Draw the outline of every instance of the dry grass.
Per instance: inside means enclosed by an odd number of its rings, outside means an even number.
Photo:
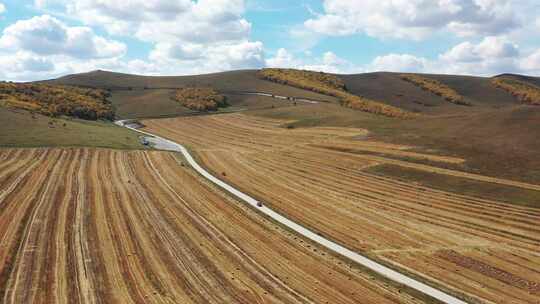
[[[443,98],[448,101],[455,104],[460,105],[464,105],[468,106],[472,105],[470,102],[466,101],[464,97],[459,94],[458,92],[446,85],[436,80],[419,76],[420,75],[407,74],[403,74],[399,77],[405,81],[409,82],[423,89]]]
[[[387,105],[382,102],[376,101],[363,97],[352,94],[346,91],[346,87],[342,80],[336,76],[324,73],[291,69],[264,69],[259,72],[259,77],[271,81],[316,92],[322,94],[337,97],[344,106],[357,110],[390,117],[407,118],[416,116],[417,115],[395,107]]]
[[[219,94],[211,88],[181,88],[176,91],[173,99],[179,102],[184,106],[190,109],[198,111],[216,111],[220,108],[228,106],[228,104],[225,96]]]
[[[30,84],[1,82],[0,85],[0,106],[22,109],[50,116],[58,116],[65,115],[90,120],[104,119],[109,120],[114,119],[114,111],[112,106],[108,100],[109,93],[103,90],[80,88],[64,86],[57,86],[38,84]]]
[[[322,303],[411,304],[420,302],[404,290],[332,256],[238,203],[201,178],[186,166],[182,167],[173,153],[135,151],[131,152],[89,149],[9,149],[0,151],[0,270],[0,298],[2,303],[181,303],[185,304],[206,303]]]
[[[287,121],[248,116],[241,114],[144,121],[149,130],[188,145],[213,172],[226,172],[224,179],[257,198],[280,213],[352,249],[386,261],[390,264],[404,266],[420,276],[436,281],[450,289],[462,291],[485,302],[502,303],[532,303],[538,298],[521,284],[510,284],[492,272],[482,272],[476,267],[443,258],[441,254],[449,250],[457,252],[467,260],[479,260],[478,265],[487,265],[518,277],[520,281],[538,283],[539,279],[537,269],[540,262],[537,249],[540,244],[540,236],[537,223],[540,219],[540,210],[516,204],[503,203],[494,199],[473,197],[372,174],[365,169],[381,164],[390,164],[437,174],[468,179],[508,186],[523,187],[510,181],[469,174],[376,155],[371,152],[380,150],[383,154],[417,159],[421,158],[454,163],[457,159],[414,152],[403,146],[363,140],[350,140],[353,136],[365,134],[365,130],[346,128],[300,128],[288,129],[280,127]],[[327,147],[342,148],[341,152]]]
[[[496,87],[505,90],[511,94],[520,101],[528,104],[535,105],[540,105],[540,87],[536,86],[532,84],[521,81],[515,79],[511,79],[507,78],[498,77],[492,79],[492,84]]]

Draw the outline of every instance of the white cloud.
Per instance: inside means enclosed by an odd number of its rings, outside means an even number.
[[[519,55],[519,49],[517,45],[501,37],[487,37],[479,43],[475,44],[468,42],[464,42],[454,47],[442,55],[442,59],[451,62],[477,62],[483,60],[489,60],[493,59],[497,60],[515,57]]]
[[[270,58],[266,60],[266,66],[270,67],[287,68],[291,68],[296,67],[300,65],[300,62],[295,58],[293,54],[288,51],[284,48],[280,48],[276,53],[275,56]]]
[[[68,73],[85,71],[85,68],[93,68],[106,65],[112,62],[120,62],[126,51],[126,46],[122,43],[96,35],[90,27],[71,27],[56,18],[46,15],[24,20],[20,20],[4,29],[0,38],[0,75],[3,79],[16,80],[33,80],[54,77]]]
[[[468,42],[461,43],[439,56],[437,65],[447,73],[464,74],[489,75],[497,74],[503,72],[517,72],[519,68],[518,62],[521,55],[519,46],[511,42],[504,38],[498,37],[486,37],[480,42],[476,44]]]
[[[520,60],[519,64],[521,71],[532,74],[536,75],[540,75],[540,48],[539,48],[528,56]]]
[[[456,74],[479,75],[490,76],[506,72],[518,72],[527,73],[536,69],[540,71],[540,50],[536,53],[525,56],[518,46],[505,38],[499,37],[487,37],[477,43],[467,41],[459,44],[447,51],[441,54],[435,59],[430,60],[426,58],[416,56],[409,54],[391,54],[375,58],[372,63],[368,65],[368,70],[375,71],[416,72],[433,73]]]
[[[421,58],[416,57],[412,55],[406,54],[387,54],[389,55],[380,56],[376,57],[373,61],[369,66],[368,70],[379,71],[384,71],[415,72],[422,72],[426,70],[428,65],[428,60]]]
[[[4,4],[0,2],[0,14],[4,13],[6,10],[6,8]]]
[[[44,14],[43,16],[37,16],[27,20],[20,20],[4,29],[2,36],[0,38],[0,48],[7,50],[23,50],[34,53],[38,55],[66,55],[77,58],[100,58],[115,57],[124,55],[126,51],[126,46],[119,42],[103,38],[94,34],[93,30],[87,27],[69,27],[57,19]]]
[[[421,39],[438,30],[446,30],[454,33],[459,36],[484,35],[496,35],[519,28],[522,21],[531,22],[516,13],[529,14],[529,18],[535,18],[534,11],[527,12],[528,7],[534,5],[535,1],[531,0],[516,1],[504,0],[412,0],[408,1],[398,0],[324,0],[324,13],[305,21],[304,26],[313,31],[321,34],[337,36],[361,33],[380,38],[398,38]]]
[[[292,53],[282,47],[276,52],[275,56],[267,59],[266,62],[266,67],[285,68],[292,68],[326,72],[329,73],[349,73],[360,72],[361,70],[346,60],[342,59],[332,52],[326,52],[319,58],[303,58],[303,59],[295,57]]]
[[[248,68],[261,68],[265,66],[263,46],[261,42],[252,42],[246,41],[227,44],[222,43],[218,44],[200,45],[195,44],[182,46],[168,43],[158,43],[148,58],[153,62],[163,67],[163,73],[170,74],[198,74],[219,71]]]
[[[246,39],[251,29],[251,24],[242,16],[245,11],[245,5],[243,0],[201,0],[197,1],[185,0],[170,1],[166,0],[132,0],[128,1],[108,0],[67,0],[62,2],[66,13],[89,25],[101,27],[111,34],[135,37],[143,41],[177,43],[195,43],[199,44],[236,41]],[[52,5],[50,1],[36,0],[36,5],[42,8]]]
[[[36,0],[35,5],[45,10],[49,6],[62,9],[68,15],[76,18],[89,26],[99,26],[113,36],[133,37],[141,41],[154,44],[148,58],[148,65],[165,64],[162,68],[166,74],[188,74],[220,71],[229,69],[256,68],[264,66],[264,52],[262,42],[249,40],[251,25],[243,16],[245,9],[244,0],[179,0],[175,1],[163,0],[132,0],[128,1],[108,0],[95,1],[91,0]]]

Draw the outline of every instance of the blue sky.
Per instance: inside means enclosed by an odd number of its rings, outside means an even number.
[[[506,0],[322,0],[285,1],[243,0],[57,0],[0,0],[0,80],[33,80],[98,69],[152,75],[175,75],[196,74],[236,69],[272,67],[288,67],[340,73],[358,73],[376,71],[416,72],[483,75],[491,75],[508,72],[540,75],[540,4],[535,0],[510,1]]]

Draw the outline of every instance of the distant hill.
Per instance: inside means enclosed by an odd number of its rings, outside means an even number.
[[[255,109],[282,105],[267,97],[238,95],[237,92],[262,92],[336,102],[336,98],[289,86],[260,79],[257,74],[258,70],[243,70],[191,76],[142,76],[97,70],[92,72],[69,75],[56,79],[45,81],[46,83],[108,89],[112,94],[111,100],[116,107],[118,116],[125,118],[170,116],[190,114],[194,112],[173,101],[172,97],[176,88],[195,87],[210,87],[227,96],[231,103],[233,110],[242,108]],[[383,102],[409,111],[430,114],[449,114],[464,111],[463,107],[447,102],[442,98],[401,79],[401,73],[378,72],[372,73],[345,75],[338,75],[352,94]],[[434,79],[452,88],[474,105],[466,111],[476,111],[491,108],[499,108],[520,104],[511,94],[492,86],[491,78],[451,75],[422,74],[422,77]],[[535,77],[512,75],[539,85],[540,79]]]
[[[472,106],[458,105],[448,101],[436,93],[404,80],[401,73],[380,72],[350,75],[334,75],[341,79],[349,93],[375,100],[409,111],[422,114],[413,119],[405,120],[383,117],[350,109],[340,105],[336,98],[282,84],[264,80],[258,77],[258,70],[244,70],[203,75],[158,77],[142,76],[100,71],[71,75],[48,81],[46,83],[98,88],[110,91],[112,104],[116,111],[116,116],[122,118],[141,118],[196,114],[171,98],[177,88],[194,87],[206,87],[211,88],[226,96],[230,105],[225,111],[245,110],[249,114],[291,120],[291,127],[332,126],[359,127],[368,129],[373,137],[389,142],[419,146],[436,151],[440,151],[467,159],[466,169],[474,172],[532,182],[540,182],[540,161],[537,156],[540,149],[540,138],[536,129],[540,123],[540,107],[524,103],[505,90],[497,88],[492,82],[493,78],[452,75],[414,74],[427,79],[432,79],[450,88],[470,102]],[[298,104],[269,97],[237,94],[246,91],[251,92],[255,91],[327,101],[319,104]],[[540,78],[513,74],[505,74],[501,76],[540,86]]]
[[[462,106],[446,102],[443,98],[435,95],[401,79],[401,73],[378,72],[374,73],[347,75],[340,75],[350,92],[370,98],[384,101],[391,105],[403,108],[411,111],[420,112],[431,114],[441,114],[458,112],[464,110]],[[490,82],[490,78],[448,75],[437,75],[423,74],[422,77],[431,78],[436,80],[452,88],[473,103],[473,109],[464,109],[468,111],[474,111],[480,108],[488,108],[510,106],[518,104],[515,98],[508,93],[494,87]]]
[[[537,86],[540,86],[540,77],[536,77],[523,75],[507,73],[505,74],[501,74],[494,77],[502,77],[514,79],[530,83]]]
[[[238,92],[266,92],[280,95],[297,97],[334,102],[335,98],[300,89],[263,80],[257,77],[257,70],[241,70],[227,72],[190,76],[143,76],[102,71],[96,71],[85,73],[69,75],[56,79],[44,81],[45,83],[88,87],[106,89],[110,90],[112,94],[111,102],[116,106],[118,116],[124,118],[169,116],[190,114],[194,112],[172,100],[175,89],[189,87],[210,87],[228,97],[232,109],[270,107],[283,105],[284,102],[279,103],[268,97],[239,95]]]

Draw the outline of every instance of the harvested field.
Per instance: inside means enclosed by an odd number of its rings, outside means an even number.
[[[366,130],[349,128],[326,128],[288,129],[278,127],[288,122],[237,114],[218,116],[144,121],[148,130],[187,145],[197,154],[206,166],[242,190],[262,200],[270,207],[296,221],[352,249],[382,260],[451,289],[460,291],[474,299],[499,303],[538,303],[535,284],[540,283],[539,265],[540,231],[537,224],[540,220],[540,209],[451,193],[368,173],[363,169],[385,163],[438,173],[536,190],[536,185],[519,183],[366,154],[350,153],[327,148],[332,147],[372,152],[379,149],[385,154],[406,155],[451,163],[460,162],[456,158],[408,152],[409,147],[351,139],[367,134]],[[443,254],[454,251],[466,262],[457,262]]]
[[[0,297],[3,303],[312,303],[418,303],[422,301],[358,269],[273,224],[217,190],[188,168],[180,165],[176,154],[161,152],[99,150],[87,149],[0,149]]]

